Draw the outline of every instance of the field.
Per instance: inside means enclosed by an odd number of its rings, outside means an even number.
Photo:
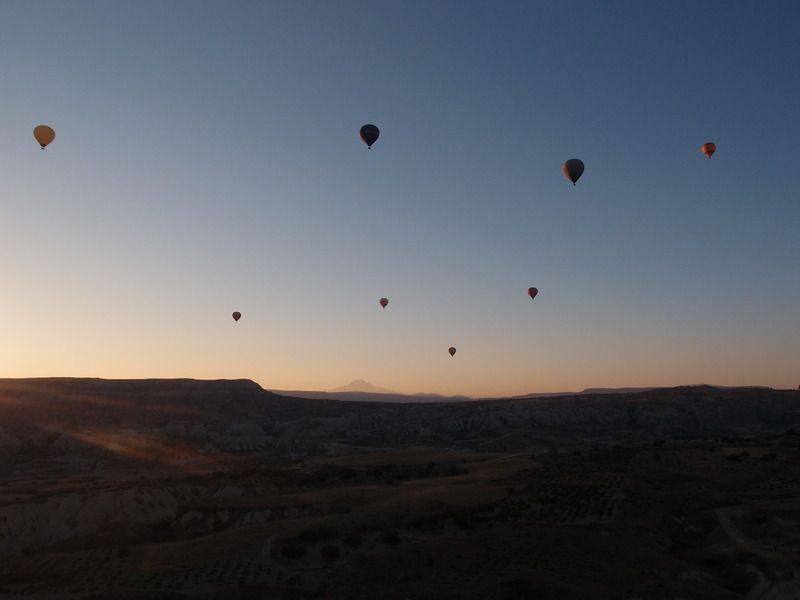
[[[0,484],[0,528],[7,547],[0,563],[0,589],[4,598],[126,598],[237,597],[404,598],[498,597],[515,598],[746,598],[753,589],[772,599],[797,597],[795,571],[800,549],[800,461],[794,437],[774,435],[770,438],[640,447],[518,453],[485,453],[422,447],[330,457],[278,458],[265,453],[194,465],[190,471],[111,457],[62,464],[33,460],[6,471]]]

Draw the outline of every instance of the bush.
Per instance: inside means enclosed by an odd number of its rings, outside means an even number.
[[[461,529],[470,529],[474,528],[474,523],[471,517],[464,513],[458,513],[453,515],[452,519],[455,526]]]
[[[294,560],[298,559],[306,554],[307,550],[305,546],[300,545],[296,544],[289,544],[291,545],[284,546],[281,552],[284,557],[289,559]]]
[[[323,559],[327,561],[335,561],[339,560],[341,555],[339,547],[335,545],[326,545],[320,549],[320,554]]]
[[[302,532],[294,539],[300,542],[309,543],[313,543],[319,541],[329,540],[338,536],[338,532],[335,528],[328,526],[322,526],[315,528],[306,530]]]
[[[338,472],[338,477],[343,481],[350,481],[355,478],[357,472],[353,469],[348,467],[341,467]]]
[[[437,515],[431,515],[419,514],[410,518],[407,525],[409,529],[430,532],[438,530],[442,527],[442,518]]]
[[[350,533],[343,539],[343,543],[347,546],[351,548],[356,548],[360,547],[363,543],[363,538],[358,534],[354,533]]]
[[[380,536],[380,541],[385,544],[392,545],[396,545],[400,543],[401,539],[399,535],[396,531],[392,530],[387,530],[382,532]]]

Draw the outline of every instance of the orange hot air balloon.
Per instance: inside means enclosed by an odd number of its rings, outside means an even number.
[[[582,175],[584,171],[584,164],[580,159],[574,158],[566,161],[562,167],[562,171],[567,178],[575,185],[577,181]]]
[[[528,290],[528,295],[529,295],[531,299],[534,299],[537,295],[539,290],[535,287],[530,287]]]
[[[39,125],[34,128],[33,133],[36,140],[40,145],[41,149],[45,149],[46,146],[53,142],[55,138],[55,131],[51,127],[44,125]]]
[[[454,347],[450,347],[448,350],[448,351],[452,358],[456,353],[456,348]]]
[[[715,153],[716,149],[716,144],[711,142],[706,142],[701,147],[701,152],[705,155],[710,159],[713,154]]]
[[[232,313],[232,318],[237,322],[240,320],[241,316],[242,316],[240,312],[237,311]]]
[[[373,145],[377,140],[380,134],[379,128],[372,124],[366,124],[361,127],[360,132],[360,136],[362,140],[368,147],[368,149],[371,149],[371,145]]]
[[[388,298],[382,297],[384,298],[380,298],[379,303],[381,306],[381,307],[385,309],[389,302]]]

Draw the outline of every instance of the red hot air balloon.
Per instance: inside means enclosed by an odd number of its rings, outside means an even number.
[[[711,142],[706,142],[701,147],[701,152],[705,155],[710,159],[713,154],[715,153],[716,149],[716,144]]]
[[[381,306],[381,307],[385,309],[389,302],[388,298],[382,297],[384,298],[380,298],[379,303]]]
[[[539,290],[535,287],[530,287],[528,290],[528,295],[529,295],[531,299],[534,299],[537,295]]]
[[[448,351],[451,357],[455,355],[456,353],[456,348],[454,347],[449,347]]]
[[[242,316],[240,312],[237,311],[232,313],[232,318],[237,322],[240,320],[241,316]]]
[[[575,185],[577,181],[582,175],[584,171],[584,164],[580,159],[574,158],[566,161],[562,167],[562,171],[567,178]]]
[[[360,132],[360,136],[362,140],[368,147],[368,149],[371,149],[371,145],[375,143],[379,137],[380,133],[378,127],[372,124],[366,124],[361,127]]]

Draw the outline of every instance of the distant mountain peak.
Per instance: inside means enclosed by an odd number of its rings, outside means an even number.
[[[340,392],[354,392],[377,393],[387,393],[391,394],[396,392],[388,389],[377,387],[362,379],[356,379],[348,384],[328,391],[333,393]]]

